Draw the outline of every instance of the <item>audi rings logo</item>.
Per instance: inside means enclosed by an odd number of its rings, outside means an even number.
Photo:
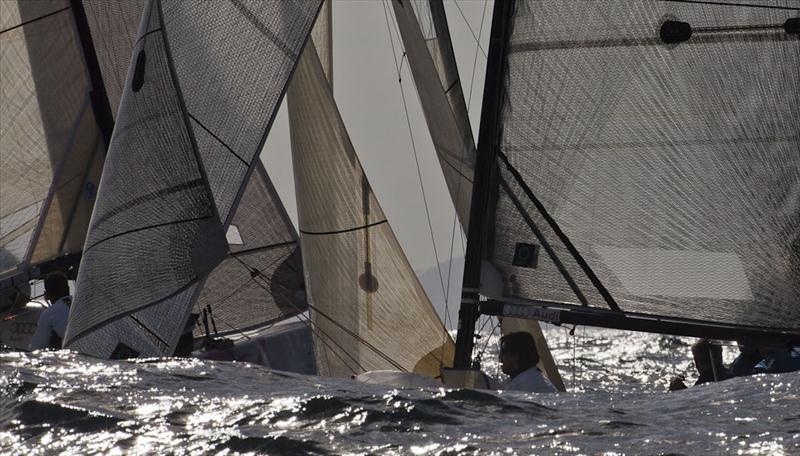
[[[9,329],[12,334],[32,334],[36,331],[37,323],[33,322],[18,322],[16,321],[11,323]]]

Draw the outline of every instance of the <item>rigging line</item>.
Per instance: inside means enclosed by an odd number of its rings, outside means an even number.
[[[698,0],[658,0],[664,2],[698,4],[702,5],[725,6],[745,7],[767,9],[785,10],[796,11],[800,11],[800,8],[772,5],[764,5],[752,4],[736,3],[716,1]]]
[[[455,212],[453,218],[453,223],[451,231],[451,235],[448,267],[447,290],[447,294],[445,300],[445,313],[446,319],[449,319],[448,307],[453,258],[454,244],[456,233],[456,227],[459,213]],[[468,101],[467,102],[467,119],[469,122],[469,111],[473,91],[480,40],[485,20],[485,14],[488,1],[484,0],[484,4],[478,37],[473,64]],[[461,180],[458,180],[456,195],[460,197],[460,192]],[[459,167],[463,166],[463,154],[460,158]],[[460,235],[463,238],[463,229]],[[462,254],[464,245],[462,241]],[[463,100],[463,91],[462,98]]]
[[[356,359],[345,350],[320,328],[309,318],[302,315],[308,309],[301,309],[293,302],[289,299],[288,303],[300,313],[294,315],[309,327],[312,332],[315,332],[314,326],[316,328],[316,332],[319,339],[333,354],[337,356],[348,369],[354,374],[356,373],[355,369],[335,350],[326,342],[324,338],[319,336],[320,332],[332,342],[355,363],[358,368],[362,371],[366,370],[360,365]],[[257,273],[253,278],[254,283],[266,291],[271,294],[271,291],[266,288],[271,285],[270,280],[259,271],[237,257],[233,257],[243,264],[248,271],[252,270]],[[256,276],[268,283],[266,285],[256,280]],[[282,315],[287,315],[281,312]]]
[[[194,115],[187,111],[187,116],[200,126],[204,130],[208,133],[227,150],[249,168],[250,163],[243,158],[238,154],[220,138],[195,117]]]
[[[28,20],[16,25],[3,30],[0,30],[0,34],[2,34],[16,29],[32,23],[49,17],[65,11],[70,9],[69,5],[68,7],[63,8],[41,16]]]
[[[330,317],[317,309],[308,302],[306,306],[323,316],[359,342],[360,342],[372,350],[388,362],[400,370],[407,371],[398,364],[371,344]],[[258,270],[252,267],[241,259],[237,257],[233,257],[250,270],[255,272],[258,277],[262,278],[268,285],[271,281]],[[254,282],[265,290],[265,291],[270,292],[265,285],[258,281]],[[301,310],[290,299],[289,303],[298,310]],[[361,370],[365,370],[354,358],[353,360]],[[336,343],[331,337],[326,334],[324,335]],[[343,348],[339,346],[340,349],[347,353]],[[349,365],[348,367],[355,373]]]
[[[152,337],[156,339],[163,347],[165,350],[170,348],[168,343],[140,320],[136,317],[134,313],[128,315],[128,317],[136,323]]]
[[[497,323],[493,326],[491,331],[486,337],[486,341],[484,344],[483,348],[478,351],[476,358],[478,359],[482,359],[483,355],[488,347],[488,343],[489,344],[496,331],[499,327],[501,323],[500,318],[497,318]],[[487,317],[481,327],[476,333],[481,333],[488,322],[492,320],[492,317]]]
[[[234,332],[249,340],[252,340],[252,338],[248,336],[243,332],[231,324],[229,323],[218,315],[216,315],[213,319],[218,320],[230,327]],[[268,326],[264,329],[270,328],[275,325],[273,323]]]
[[[329,350],[331,352],[338,357],[347,368],[354,374],[356,374],[356,370],[335,350],[325,341],[325,337],[332,342],[340,351],[348,356],[356,365],[361,371],[366,371],[354,357],[345,350],[331,337],[308,317],[303,315],[305,311],[289,300],[289,304],[293,306],[299,313],[295,315],[300,320],[314,333],[316,333],[319,339]],[[266,290],[265,286],[255,279],[255,283]],[[257,275],[267,282],[267,278],[259,272]],[[242,262],[246,267],[250,267],[246,263]],[[324,337],[320,337],[321,333]]]
[[[484,0],[484,6],[481,21],[477,42],[473,64],[472,74],[471,77],[469,94],[467,104],[467,108],[468,114],[471,104],[471,100],[473,92],[476,69],[477,63],[478,53],[480,45],[480,40],[482,36],[482,31],[484,27],[485,19],[485,14],[488,1]]]
[[[398,74],[398,81],[405,115],[407,123],[408,133],[410,138],[423,200],[430,235],[437,269],[439,275],[443,296],[446,295],[444,276],[441,268],[432,225],[429,208],[425,191],[416,147],[415,143],[406,100],[402,83],[402,77],[400,71],[400,66],[397,62],[396,55],[389,17],[385,1],[383,4],[386,21],[392,49]],[[404,50],[403,56],[407,55]]]
[[[453,2],[464,20],[466,25],[476,42],[484,57],[487,58],[487,53],[480,44],[479,40],[476,36],[469,23],[464,13],[458,3],[458,0],[454,0]]]

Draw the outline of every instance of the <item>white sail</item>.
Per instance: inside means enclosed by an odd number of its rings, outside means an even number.
[[[411,3],[392,0],[395,15],[428,127],[461,225],[465,233],[468,229],[475,158],[475,147],[448,29],[441,2],[418,4],[430,22],[426,35],[422,30]]]
[[[101,357],[137,353],[145,357],[171,354],[182,328],[208,274],[224,260],[229,248],[225,233],[245,192],[245,186],[318,9],[319,2],[292,3],[233,0],[225,3],[165,1],[150,1],[144,12],[97,201],[87,240],[65,341],[67,347]]]
[[[313,43],[308,43],[299,63],[288,93],[288,101],[300,234],[313,327],[318,368],[323,375],[348,376],[370,370],[397,369],[438,375],[440,366],[452,360],[452,342],[404,255],[370,187],[337,109],[330,86]]]
[[[1,88],[0,109],[0,278],[24,271],[31,265],[49,260],[66,253],[79,251],[82,246],[102,165],[104,143],[93,111],[90,96],[91,86],[69,2],[65,0],[38,1],[0,1],[0,84]]]

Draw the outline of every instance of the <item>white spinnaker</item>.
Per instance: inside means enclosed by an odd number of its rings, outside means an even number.
[[[441,365],[450,363],[453,348],[452,342],[401,249],[371,189],[340,116],[318,55],[312,43],[307,44],[289,89],[288,101],[300,234],[313,327],[318,368],[323,375],[348,376],[370,370],[395,369],[438,375]]]
[[[228,249],[225,232],[244,193],[246,183],[321,2],[287,3],[232,0],[224,2],[151,1],[145,9],[126,84],[78,279],[78,287],[65,340],[68,347],[105,358],[127,348],[143,356],[170,355],[206,276],[224,259]]]

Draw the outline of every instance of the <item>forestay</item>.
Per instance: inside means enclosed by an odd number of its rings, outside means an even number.
[[[475,146],[451,42],[443,5],[441,1],[404,2],[393,0],[394,12],[425,117],[438,158],[462,228],[466,233],[468,228],[475,159]],[[415,6],[419,14],[414,12]]]
[[[308,42],[289,89],[288,100],[300,237],[306,274],[318,369],[322,375],[349,376],[370,370],[395,369],[438,375],[440,366],[452,358],[452,342],[401,249],[371,189],[340,116],[314,44]],[[320,43],[324,52],[330,52],[329,43]]]
[[[93,110],[91,91],[102,92],[102,87],[92,87],[89,77],[71,5],[68,0],[45,0],[41,1],[2,1],[0,5],[0,81],[2,88],[0,119],[0,279],[28,270],[30,266],[50,260],[67,253],[81,251],[103,163],[105,143]]]
[[[67,347],[101,357],[137,353],[143,356],[170,355],[189,313],[209,273],[222,262],[229,250],[229,226],[245,193],[245,183],[252,172],[278,104],[321,2],[253,2],[233,0],[226,2],[150,1],[145,8],[119,108],[116,126],[91,223],[65,341]]]
[[[608,305],[525,192],[527,185],[623,311],[765,328],[800,328],[800,58],[800,37],[787,20],[800,14],[798,2],[676,2],[637,0],[595,2],[591,1],[518,1],[514,15],[504,85],[500,148],[525,185],[498,159],[501,176],[490,259],[504,277],[504,296],[582,304],[520,213],[528,213],[592,307]],[[683,32],[677,21],[688,24],[692,35]]]

